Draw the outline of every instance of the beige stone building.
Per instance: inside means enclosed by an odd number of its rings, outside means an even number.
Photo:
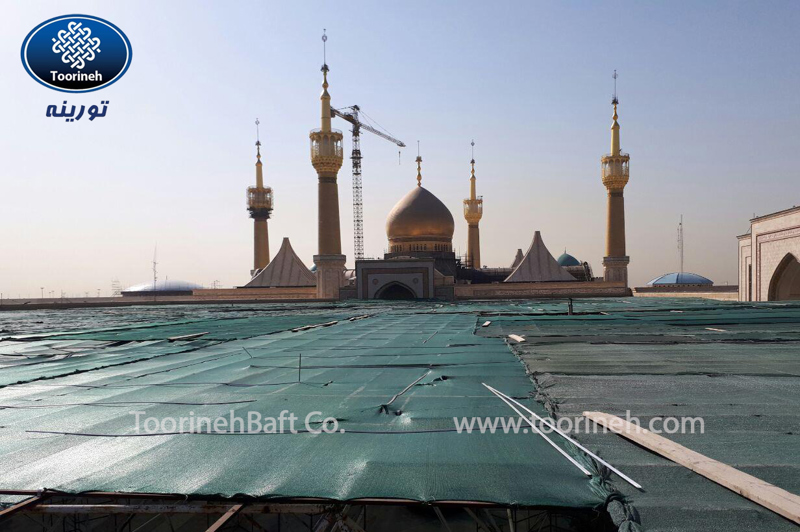
[[[739,301],[763,301],[800,300],[800,206],[751,219],[749,231],[738,238]]]

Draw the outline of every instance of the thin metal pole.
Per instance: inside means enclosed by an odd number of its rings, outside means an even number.
[[[631,485],[641,490],[642,486],[604,460],[590,451],[578,442],[566,434],[549,421],[539,416],[534,412],[514,399],[483,383],[484,386],[502,399],[506,398],[510,401],[522,408],[542,423],[546,425],[558,434],[566,439],[571,443],[608,468],[618,475]]]
[[[511,403],[502,395],[491,388],[488,385],[484,384],[493,393],[505,403],[529,424],[535,433],[539,435],[549,444],[586,475],[592,477],[591,473],[564,450],[556,444],[535,426],[532,420],[524,415]]]

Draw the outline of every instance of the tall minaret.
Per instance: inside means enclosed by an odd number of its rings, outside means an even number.
[[[470,188],[470,198],[464,200],[464,216],[468,224],[467,263],[467,267],[481,269],[479,223],[482,217],[482,196],[476,196],[476,180],[475,171],[474,148],[474,139],[471,143],[472,149]]]
[[[629,155],[620,151],[620,138],[617,108],[619,102],[616,93],[616,84],[617,74],[615,69],[613,77],[615,85],[612,103],[614,109],[611,140],[611,153],[601,158],[602,168],[602,181],[608,192],[607,210],[606,255],[603,260],[605,281],[624,281],[626,288],[628,284],[627,267],[629,263],[629,258],[626,254],[624,203],[623,190],[629,179]]]
[[[310,132],[311,150],[311,161],[318,175],[318,254],[313,257],[317,268],[317,297],[324,299],[338,299],[342,283],[346,257],[341,254],[341,242],[337,175],[343,161],[342,142],[343,134],[339,131],[331,128],[331,105],[328,90],[327,74],[329,70],[324,55],[324,62],[321,70],[323,74],[323,90],[321,96],[321,127]],[[323,34],[324,53],[327,36]]]
[[[254,219],[254,267],[250,274],[253,276],[269,264],[268,220],[271,214],[273,206],[273,193],[271,187],[264,187],[262,166],[260,150],[261,143],[258,128],[260,122],[256,118],[257,136],[256,186],[247,188],[247,203],[250,217]]]

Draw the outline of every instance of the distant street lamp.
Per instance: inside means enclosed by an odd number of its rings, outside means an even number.
[[[41,297],[43,300],[44,296],[44,294],[43,290],[44,292],[44,287],[40,287],[41,293]]]

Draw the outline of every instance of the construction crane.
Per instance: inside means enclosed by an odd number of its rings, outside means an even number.
[[[352,126],[352,152],[351,156],[352,166],[353,206],[354,232],[354,255],[357,260],[364,258],[363,211],[362,184],[360,138],[360,131],[363,129],[395,144],[401,148],[406,146],[403,142],[362,122],[359,117],[360,106],[356,105],[340,109],[331,109],[332,117],[339,117],[349,122]]]

